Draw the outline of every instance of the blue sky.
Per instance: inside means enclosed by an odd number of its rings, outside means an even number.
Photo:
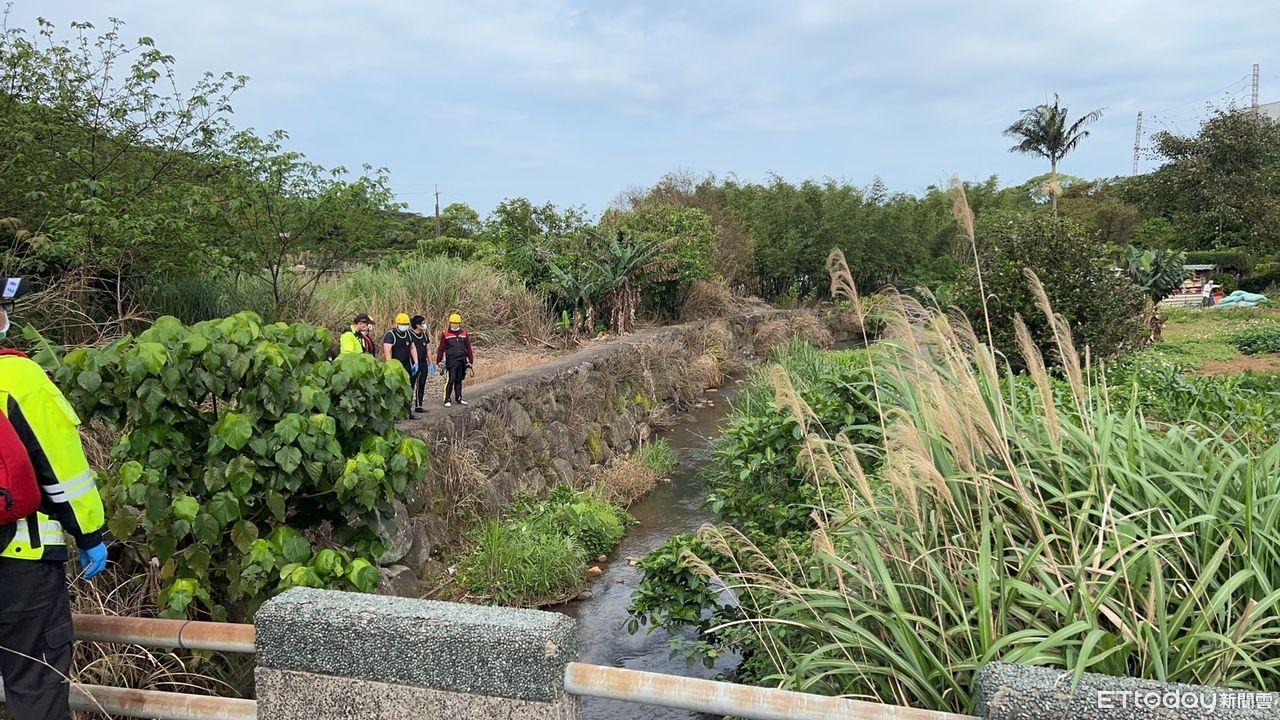
[[[464,201],[486,214],[501,198],[519,196],[600,212],[621,192],[677,170],[762,181],[772,172],[794,180],[831,177],[865,185],[879,175],[893,190],[916,192],[950,177],[983,178],[995,173],[1012,185],[1047,170],[1039,160],[1007,153],[1010,141],[1000,134],[1021,109],[1043,102],[1056,90],[1074,113],[1107,107],[1091,138],[1063,163],[1062,171],[1092,178],[1130,173],[1136,112],[1145,109],[1147,129],[1193,130],[1206,101],[1249,100],[1251,64],[1261,63],[1261,101],[1280,100],[1280,3],[1263,0],[1078,0],[1074,3],[797,0],[793,2],[573,2],[437,2],[429,0],[330,1],[17,0],[10,23],[30,28],[39,14],[65,29],[71,20],[124,19],[126,37],[150,35],[161,50],[176,56],[183,77],[226,69],[252,77],[234,102],[237,126],[290,131],[291,146],[326,166],[371,164],[390,168],[393,187],[412,210],[430,213],[433,185],[440,186],[442,204]]]

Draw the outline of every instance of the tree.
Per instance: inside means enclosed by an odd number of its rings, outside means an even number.
[[[1134,199],[1150,213],[1170,221],[1187,250],[1206,250],[1242,247],[1256,258],[1280,252],[1280,126],[1269,117],[1233,108],[1219,108],[1195,135],[1185,136],[1162,131],[1155,137],[1155,153],[1165,162],[1153,172],[1133,180],[1130,191]]]
[[[646,244],[655,241],[658,251],[646,273],[643,291],[648,298],[647,304],[658,313],[669,318],[677,315],[689,288],[695,281],[712,277],[715,272],[713,263],[718,229],[704,210],[693,207],[681,207],[656,198],[649,198],[626,211],[609,208],[600,220],[599,229],[603,237],[625,236],[632,242]],[[599,242],[596,253],[605,258],[613,257],[612,247]]]
[[[515,198],[502,201],[487,219],[480,237],[489,242],[497,249],[496,261],[499,266],[513,272],[532,288],[551,291],[551,264],[576,272],[583,261],[582,248],[590,241],[588,236],[591,226],[584,212],[575,208],[557,209],[551,202],[538,207],[525,198]]]
[[[1102,239],[1067,218],[1033,215],[1015,219],[978,217],[978,254],[986,296],[981,293],[972,268],[958,300],[976,325],[984,321],[984,303],[991,320],[993,343],[1013,362],[1020,362],[1013,318],[1022,316],[1047,359],[1057,356],[1052,331],[1027,283],[1024,271],[1028,268],[1038,276],[1056,313],[1066,318],[1081,352],[1088,345],[1094,359],[1108,359],[1139,344],[1144,334],[1142,321],[1147,300],[1142,290],[1124,274],[1117,273],[1114,252]]]
[[[95,37],[90,23],[72,23],[73,40],[55,40],[55,26],[41,19],[34,35],[6,25],[0,35],[0,206],[3,216],[23,220],[28,237],[43,239],[37,252],[24,243],[15,243],[8,259],[33,261],[21,271],[35,271],[45,281],[72,268],[95,278],[94,292],[109,301],[116,318],[126,314],[130,288],[193,266],[207,245],[210,202],[208,162],[229,130],[230,98],[247,81],[243,76],[206,74],[185,93],[178,90],[174,58],[158,50],[150,37],[130,43],[121,39],[122,22],[113,20],[109,29]]]
[[[473,238],[481,232],[482,224],[478,213],[472,208],[464,203],[452,203],[444,208],[441,212],[441,235],[463,239]]]
[[[646,189],[633,189],[623,193],[614,203],[614,209],[624,212],[633,212],[654,202],[681,209],[696,209],[706,214],[714,234],[713,249],[710,254],[712,267],[730,288],[744,287],[749,281],[755,249],[755,240],[738,216],[727,204],[726,198],[713,176],[700,178],[685,172],[665,174],[653,187]]]
[[[225,182],[218,203],[219,216],[228,239],[228,255],[242,272],[267,284],[272,295],[274,320],[282,319],[311,299],[320,280],[343,260],[357,256],[394,218],[388,211],[393,205],[385,171],[364,166],[365,174],[353,180],[342,179],[348,174],[344,168],[327,169],[306,160],[301,153],[282,150],[286,134],[279,130],[263,140],[247,130],[234,136],[229,152],[222,158]]]
[[[1154,250],[1143,250],[1131,245],[1126,247],[1123,258],[1124,264],[1133,282],[1145,292],[1153,302],[1159,302],[1179,288],[1189,274],[1185,267],[1187,253],[1160,249]]]
[[[1057,166],[1064,156],[1076,148],[1090,133],[1083,128],[1101,118],[1104,109],[1094,110],[1079,118],[1067,126],[1068,108],[1060,104],[1059,96],[1055,93],[1052,104],[1042,104],[1022,111],[1022,117],[1005,130],[1004,134],[1019,140],[1009,151],[1040,156],[1050,160],[1050,189],[1051,205],[1056,215],[1058,189],[1053,185],[1057,177]]]

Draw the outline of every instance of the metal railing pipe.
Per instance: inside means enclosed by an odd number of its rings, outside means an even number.
[[[255,650],[255,630],[253,624],[242,624],[79,614],[73,614],[75,637],[79,640],[109,643],[118,643],[157,647],[253,654]]]
[[[111,716],[143,718],[158,720],[257,720],[257,702],[252,700],[235,699],[157,691],[129,689],[72,683],[70,691],[70,705],[73,710],[104,713]],[[3,683],[0,683],[0,702],[4,701]]]
[[[760,720],[980,720],[972,716],[765,688],[572,662],[566,668],[565,689],[575,695],[597,697],[684,710]]]

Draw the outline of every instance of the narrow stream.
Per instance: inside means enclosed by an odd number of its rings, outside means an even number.
[[[699,664],[690,668],[681,657],[671,658],[667,632],[660,630],[649,634],[646,627],[633,636],[626,630],[630,597],[643,576],[638,567],[628,565],[628,558],[641,558],[675,535],[694,530],[712,517],[701,505],[708,494],[706,486],[698,477],[699,470],[710,458],[709,442],[718,435],[736,388],[730,384],[717,393],[707,394],[713,405],[695,408],[674,428],[660,435],[677,451],[679,462],[669,483],[664,483],[628,510],[639,523],[628,528],[626,535],[590,588],[592,595],[589,599],[571,602],[557,610],[578,619],[583,645],[580,660],[586,663],[709,679],[736,666],[738,657],[724,658],[711,670]],[[583,720],[684,720],[711,717],[695,713],[586,697],[582,702]]]

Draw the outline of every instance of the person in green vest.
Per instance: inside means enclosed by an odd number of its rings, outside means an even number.
[[[371,335],[372,320],[367,313],[361,313],[355,317],[353,324],[350,329],[340,337],[340,354],[354,354],[363,352],[376,356],[376,345]]]
[[[67,538],[73,538],[86,581],[104,571],[109,557],[103,537],[105,509],[78,432],[80,420],[67,400],[40,366],[17,351],[0,349],[0,487],[0,509],[8,522],[0,526],[0,669],[9,713],[18,720],[70,718],[69,695],[73,647],[73,630],[65,567],[73,549]],[[10,328],[7,308],[26,287],[22,280],[0,278],[0,341]],[[38,492],[39,502],[36,510],[22,517],[14,502],[21,490]]]

